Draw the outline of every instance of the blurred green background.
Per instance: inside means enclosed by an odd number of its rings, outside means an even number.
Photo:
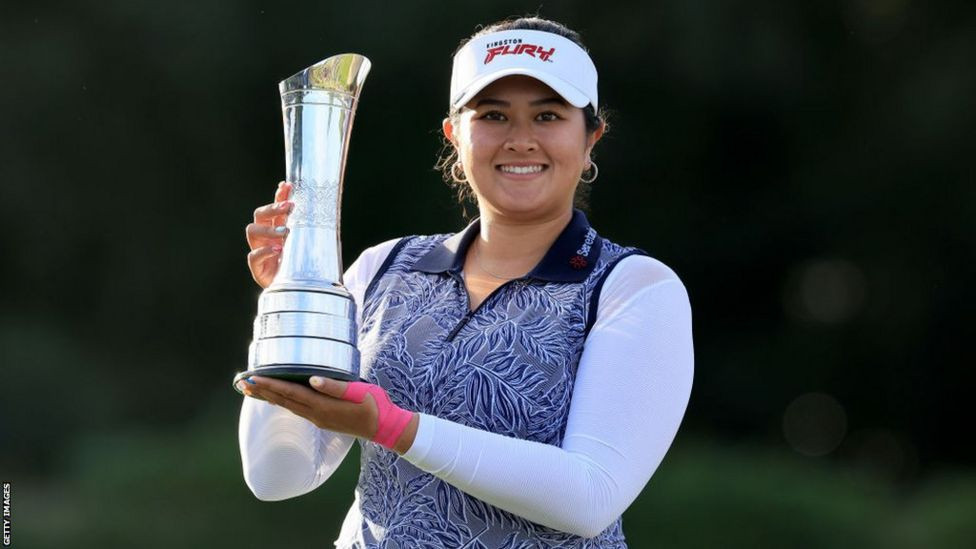
[[[596,151],[601,174],[594,188],[590,219],[603,236],[642,248],[676,269],[689,290],[695,316],[696,380],[687,416],[671,452],[623,521],[631,547],[976,547],[976,453],[972,440],[974,275],[976,271],[976,108],[976,13],[971,2],[923,2],[908,0],[583,2],[257,2],[115,0],[58,4],[5,2],[0,8],[0,201],[9,215],[0,236],[3,293],[0,326],[0,481],[12,482],[14,547],[330,547],[350,502],[358,468],[358,449],[328,483],[310,495],[280,503],[257,502],[242,481],[236,435],[240,401],[228,382],[245,361],[258,290],[246,271],[243,229],[255,207],[269,201],[284,168],[278,81],[331,54],[354,50],[375,64],[361,99],[348,160],[342,239],[347,264],[368,245],[400,235],[455,231],[463,225],[460,209],[432,166],[440,149],[453,49],[480,24],[535,11],[580,30],[600,71],[601,102],[612,109],[611,130]]]

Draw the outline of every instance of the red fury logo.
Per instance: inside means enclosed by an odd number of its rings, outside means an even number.
[[[489,64],[497,55],[516,55],[525,54],[538,58],[543,61],[551,62],[550,58],[555,52],[555,47],[546,50],[541,46],[522,43],[515,45],[505,45],[488,48],[484,64]]]

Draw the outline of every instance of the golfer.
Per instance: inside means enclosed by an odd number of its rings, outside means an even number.
[[[257,376],[245,384],[239,434],[245,482],[259,499],[273,501],[302,495],[326,482],[356,441],[361,447],[361,468],[354,501],[342,525],[336,547],[462,548],[626,548],[621,515],[641,492],[673,442],[693,386],[693,351],[690,305],[684,285],[670,268],[641,251],[603,239],[574,204],[574,195],[600,175],[590,153],[607,128],[599,110],[596,69],[576,33],[548,19],[524,18],[488,26],[467,40],[454,56],[449,113],[442,126],[452,154],[442,162],[454,185],[474,196],[480,216],[457,234],[403,237],[366,249],[343,276],[356,302],[362,381],[348,383],[314,376],[308,386]],[[259,286],[267,287],[274,277],[286,232],[279,232],[291,208],[288,183],[281,183],[273,203],[257,209],[247,230],[249,267]],[[605,172],[598,184],[613,188],[615,175]]]

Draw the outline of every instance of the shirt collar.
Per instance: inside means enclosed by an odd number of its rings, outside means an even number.
[[[602,240],[589,224],[585,215],[579,210],[574,210],[572,218],[557,238],[540,262],[525,278],[557,282],[578,282],[584,280],[592,271],[600,255],[602,248]],[[458,273],[462,270],[467,250],[480,231],[480,219],[476,219],[462,231],[451,236],[419,258],[413,266],[414,270],[433,274],[449,272]]]

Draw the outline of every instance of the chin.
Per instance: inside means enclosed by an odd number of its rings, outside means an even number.
[[[554,196],[553,189],[544,181],[511,184],[509,181],[496,182],[487,194],[477,193],[479,204],[483,204],[488,209],[505,217],[521,220],[530,220],[550,217],[563,211],[565,207],[563,197]]]
[[[545,217],[558,208],[552,203],[526,197],[523,198],[511,196],[507,196],[499,200],[488,201],[489,207],[503,216],[522,220],[526,220]]]

